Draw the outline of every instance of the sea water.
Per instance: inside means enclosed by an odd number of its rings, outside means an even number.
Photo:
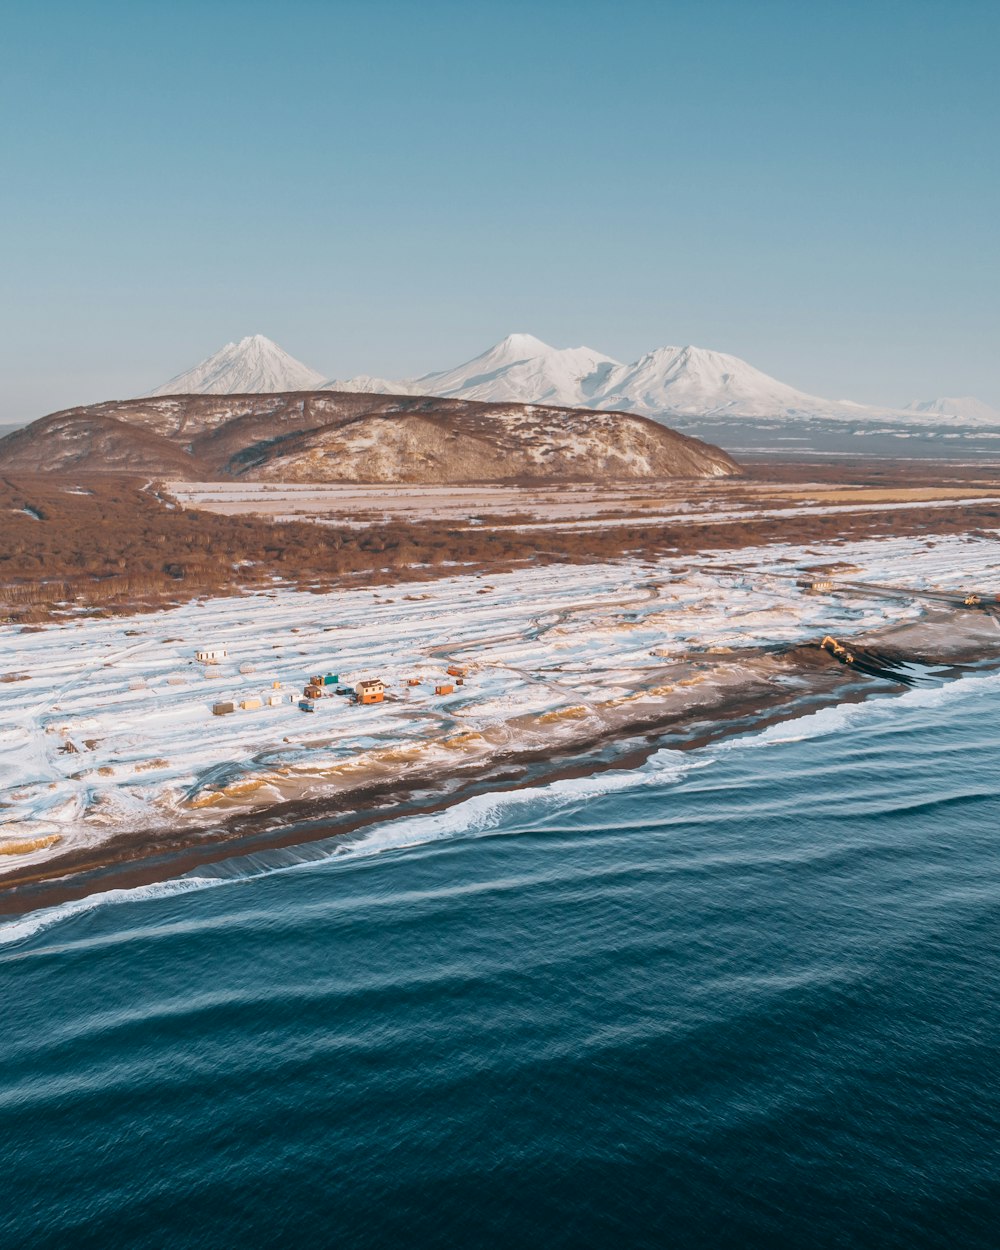
[[[641,768],[468,801],[442,813],[375,826],[304,861],[244,862],[226,872],[69,905],[0,925],[0,1247],[209,1247],[996,1247],[1000,1241],[1000,675],[975,675],[944,686],[826,711],[689,753],[662,751]]]

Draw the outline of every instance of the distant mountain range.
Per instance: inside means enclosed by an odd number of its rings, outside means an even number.
[[[911,403],[904,406],[904,411],[934,417],[948,417],[957,418],[973,424],[995,425],[1000,423],[1000,412],[973,396],[944,398]]]
[[[425,395],[503,403],[528,403],[629,412],[651,417],[800,419],[821,418],[843,421],[876,420],[930,424],[1000,426],[1000,412],[973,397],[920,401],[895,409],[829,400],[807,394],[773,378],[737,357],[693,346],[659,348],[628,364],[587,347],[557,349],[528,334],[512,334],[480,355],[457,367],[398,381],[362,375],[343,380],[325,381],[322,374],[297,360],[267,338],[257,334],[229,344],[209,358],[149,393],[154,396],[181,394],[251,394],[314,390],[394,395]]]

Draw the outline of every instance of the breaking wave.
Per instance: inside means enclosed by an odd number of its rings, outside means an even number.
[[[558,780],[517,790],[492,792],[468,798],[431,813],[380,821],[349,835],[236,857],[198,870],[197,874],[137,887],[100,892],[0,924],[0,947],[26,941],[62,922],[99,908],[160,899],[273,874],[338,865],[345,859],[366,858],[446,840],[520,832],[517,813],[530,812],[535,816],[643,787],[677,784],[694,772],[714,765],[724,754],[770,748],[900,722],[900,712],[944,709],[965,700],[988,696],[1000,690],[1000,672],[965,675],[939,687],[910,689],[900,695],[818,709],[779,723],[690,752],[666,748],[657,751],[640,767]]]

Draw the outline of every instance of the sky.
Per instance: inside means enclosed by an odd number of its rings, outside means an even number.
[[[438,0],[217,0],[0,2],[0,422],[26,421],[61,407],[142,393],[245,334],[263,333],[330,378],[365,372],[395,379],[455,365],[513,331],[530,332],[558,347],[586,344],[628,361],[659,345],[691,343],[735,354],[808,393],[881,404],[969,393],[1000,407],[1000,4],[995,0],[838,0],[826,3],[778,0],[454,2]]]

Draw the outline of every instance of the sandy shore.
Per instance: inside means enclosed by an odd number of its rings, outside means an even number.
[[[639,764],[661,748],[688,749],[796,716],[820,706],[903,692],[907,679],[944,680],[974,665],[1000,663],[1000,625],[991,613],[935,610],[921,619],[850,640],[856,651],[918,668],[875,676],[844,665],[816,644],[706,656],[670,669],[670,682],[651,680],[648,690],[601,705],[514,718],[491,733],[456,735],[427,749],[372,756],[350,776],[340,776],[334,793],[309,793],[322,778],[264,778],[274,801],[253,809],[223,795],[188,825],[115,833],[99,845],[80,847],[13,869],[0,880],[0,914],[17,914],[110,889],[134,887],[172,878],[233,857],[332,838],[384,820],[434,811],[479,793],[515,789]],[[217,818],[211,824],[203,820],[208,810]]]

